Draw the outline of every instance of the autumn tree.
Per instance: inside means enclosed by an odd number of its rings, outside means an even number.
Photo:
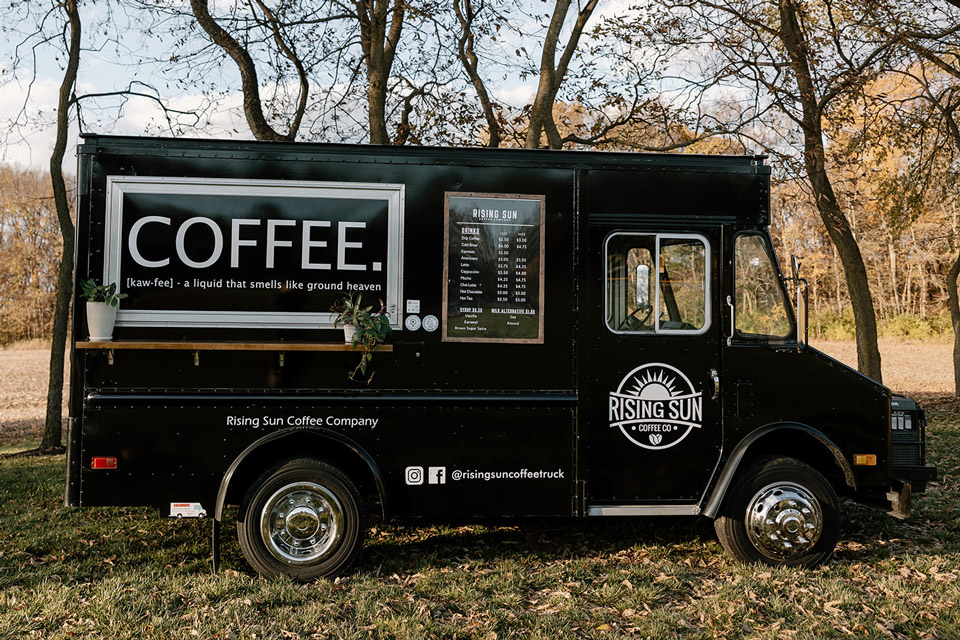
[[[881,377],[875,310],[862,253],[834,188],[827,161],[825,123],[836,116],[835,107],[840,97],[861,90],[874,76],[891,51],[891,40],[873,33],[854,4],[824,0],[736,0],[731,2],[658,0],[655,18],[639,26],[650,39],[672,44],[681,52],[699,51],[704,57],[700,73],[707,78],[726,78],[729,91],[747,94],[758,110],[771,108],[790,126],[779,132],[780,140],[771,150],[785,152],[796,150],[797,164],[802,170],[823,223],[840,257],[856,323],[858,366],[863,373],[879,381]]]
[[[182,115],[195,115],[168,109],[154,88],[142,82],[132,82],[125,88],[86,94],[77,91],[82,52],[86,48],[102,51],[111,47],[122,48],[122,24],[113,20],[110,13],[100,14],[86,43],[84,38],[79,0],[50,0],[41,3],[22,0],[7,4],[3,31],[14,43],[2,80],[5,91],[19,90],[24,97],[23,106],[3,130],[4,142],[16,140],[26,128],[51,124],[56,135],[49,161],[52,200],[59,230],[61,250],[58,260],[55,307],[51,331],[52,337],[45,423],[40,452],[60,451],[62,440],[62,397],[64,364],[69,314],[73,290],[74,228],[71,212],[71,199],[63,167],[67,151],[70,124],[80,119],[84,103],[94,110],[113,103],[115,116],[128,100],[144,98],[158,104],[171,125]],[[62,71],[52,123],[48,123],[45,114],[33,112],[30,101],[44,54],[54,58]]]
[[[0,344],[30,338],[47,338],[51,333],[55,307],[58,269],[61,253],[61,238],[54,206],[50,176],[43,172],[0,165]]]
[[[190,0],[190,6],[198,24],[214,44],[222,49],[235,62],[241,78],[243,98],[243,109],[250,131],[258,140],[293,140],[297,136],[307,104],[309,93],[309,84],[304,63],[296,52],[296,43],[291,41],[286,31],[288,24],[283,21],[285,13],[276,13],[260,0],[250,3],[250,22],[273,38],[277,51],[294,67],[299,87],[299,93],[293,115],[284,132],[277,131],[267,120],[264,113],[260,92],[261,87],[255,62],[249,51],[211,15],[208,0]]]
[[[556,98],[587,23],[595,10],[599,0],[586,0],[577,8],[572,28],[566,38],[562,39],[564,26],[572,4],[571,0],[556,0],[554,6],[542,48],[537,91],[530,109],[524,148],[535,149],[541,146],[543,134],[546,134],[547,144],[550,148],[560,148],[562,143],[553,118],[553,108]]]
[[[954,164],[960,156],[960,121],[957,116],[960,104],[960,0],[943,0],[920,4],[877,1],[872,4],[868,17],[878,36],[894,41],[897,47],[905,56],[901,63],[888,69],[888,75],[901,77],[915,89],[910,96],[879,95],[876,100],[898,115],[898,121],[887,130],[911,141],[907,146],[911,159],[904,179],[888,185],[887,198],[912,213],[922,204],[924,194],[931,185],[948,184],[948,196],[956,200]],[[946,274],[946,286],[954,338],[953,358],[956,396],[960,396],[960,297],[957,292],[960,275],[960,257],[957,246],[960,238],[950,237],[954,256]],[[940,180],[930,179],[939,174]]]
[[[456,44],[456,54],[477,96],[487,128],[487,147],[499,147],[502,139],[501,117],[497,106],[488,89],[479,67],[480,60],[476,45],[477,37],[494,37],[491,32],[499,31],[501,23],[496,14],[491,20],[489,14],[494,10],[483,0],[453,0],[453,9],[456,20],[454,35]]]

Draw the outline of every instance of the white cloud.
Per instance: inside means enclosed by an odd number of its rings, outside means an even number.
[[[55,120],[59,89],[59,82],[50,78],[38,78],[29,88],[29,101],[28,97],[28,87],[11,82],[0,93],[0,114],[3,114],[4,140],[5,144],[0,151],[0,161],[24,167],[44,169],[49,166],[49,157],[54,145],[56,137]],[[72,144],[76,142],[76,130],[71,134]]]
[[[188,115],[171,114],[171,118],[182,126],[172,131],[161,107],[154,99],[133,96],[124,102],[118,98],[102,101],[100,105],[86,104],[83,108],[86,132],[115,135],[180,135],[192,137],[251,137],[242,112],[242,97],[239,91],[219,96],[214,107],[209,107],[209,98],[201,95],[182,96],[166,101],[169,108],[184,112],[205,110],[200,128],[193,128],[195,119]],[[10,85],[0,92],[0,110],[7,133],[4,146],[0,149],[0,162],[43,170],[47,169],[56,137],[56,111],[59,89],[59,79],[39,78],[33,83],[28,102],[26,89]],[[63,168],[68,173],[75,173],[75,150],[79,140],[79,127],[74,113],[70,128]],[[91,83],[84,83],[77,88],[80,94],[98,90]]]
[[[495,90],[495,96],[497,100],[503,103],[519,109],[528,104],[532,103],[536,95],[537,85],[536,81],[523,84],[516,84]]]

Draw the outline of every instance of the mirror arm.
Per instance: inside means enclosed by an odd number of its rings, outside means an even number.
[[[809,343],[808,306],[808,284],[805,278],[797,278],[798,310],[801,310],[798,314],[798,323],[801,323],[798,327],[798,350],[802,351]],[[803,338],[802,344],[799,339],[802,330]],[[801,301],[801,290],[802,292],[802,310],[799,305]]]

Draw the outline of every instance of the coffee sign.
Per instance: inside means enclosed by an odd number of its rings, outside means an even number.
[[[395,324],[401,321],[397,312],[402,280],[399,239],[402,226],[402,185],[272,181],[210,180],[117,176],[110,178],[106,236],[105,280],[115,282],[127,296],[118,314],[118,326],[308,327],[323,328],[334,326],[330,307],[341,292],[360,292],[372,305],[383,299]]]

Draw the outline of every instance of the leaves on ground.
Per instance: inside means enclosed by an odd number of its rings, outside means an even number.
[[[467,638],[483,640],[514,638],[846,638],[960,638],[960,401],[942,394],[921,397],[930,417],[928,455],[940,468],[941,479],[915,500],[915,518],[902,522],[847,502],[842,537],[833,561],[821,569],[809,571],[738,565],[723,554],[708,523],[689,519],[601,520],[530,520],[511,526],[484,525],[409,527],[377,522],[367,533],[367,546],[350,575],[306,585],[259,578],[249,570],[228,527],[221,572],[210,572],[209,522],[166,520],[151,510],[130,508],[70,509],[62,507],[64,457],[0,459],[0,638],[211,638],[232,640],[274,638]]]

